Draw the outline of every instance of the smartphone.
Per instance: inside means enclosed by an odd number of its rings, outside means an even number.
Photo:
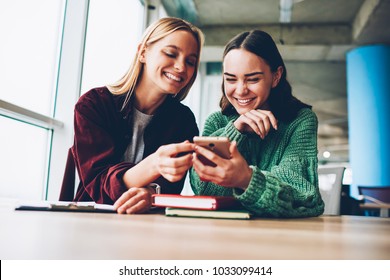
[[[218,155],[223,158],[228,159],[230,158],[230,151],[229,153],[230,142],[228,138],[227,137],[223,137],[201,136],[195,136],[193,139],[195,144],[196,144],[216,153]],[[213,166],[216,166],[216,164],[207,159],[200,155],[199,154],[199,159],[205,164]]]

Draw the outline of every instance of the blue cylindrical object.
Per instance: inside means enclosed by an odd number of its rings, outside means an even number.
[[[390,46],[384,45],[372,45],[359,47],[347,53],[347,81],[348,103],[349,141],[350,162],[352,170],[352,181],[354,186],[390,186]]]

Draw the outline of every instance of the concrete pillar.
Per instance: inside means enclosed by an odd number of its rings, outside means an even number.
[[[347,82],[350,158],[350,162],[352,170],[352,180],[354,186],[374,186],[379,187],[390,186],[390,46],[383,45],[361,46],[347,53]]]

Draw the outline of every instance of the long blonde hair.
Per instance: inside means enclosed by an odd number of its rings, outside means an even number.
[[[139,80],[143,70],[143,64],[139,61],[139,56],[142,50],[147,46],[149,46],[154,43],[172,33],[178,30],[184,30],[190,32],[195,38],[198,44],[198,50],[197,61],[194,73],[187,85],[178,92],[175,98],[180,101],[184,99],[187,95],[196,78],[199,66],[201,49],[204,41],[204,35],[200,29],[183,19],[171,17],[165,17],[167,18],[162,18],[150,25],[145,31],[139,48],[126,74],[117,82],[107,86],[111,93],[117,95],[127,93],[126,98],[122,108],[126,106],[130,99],[134,91],[138,81]]]

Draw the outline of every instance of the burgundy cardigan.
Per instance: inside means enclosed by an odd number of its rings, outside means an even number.
[[[73,146],[69,150],[60,196],[61,201],[94,201],[98,203],[113,204],[127,189],[124,184],[122,177],[129,168],[133,167],[134,163],[121,161],[124,153],[132,137],[132,106],[131,101],[125,109],[121,110],[126,95],[112,95],[106,87],[92,89],[81,96],[75,107],[74,122],[75,133]],[[193,113],[189,108],[175,99],[168,96],[164,102],[157,110],[152,120],[146,128],[144,134],[144,158],[153,153],[162,145],[181,142],[185,140],[191,141],[199,132]],[[179,194],[182,190],[185,178],[173,184],[161,176],[154,182],[160,184],[162,193]],[[76,195],[73,198],[76,167],[80,180]]]

